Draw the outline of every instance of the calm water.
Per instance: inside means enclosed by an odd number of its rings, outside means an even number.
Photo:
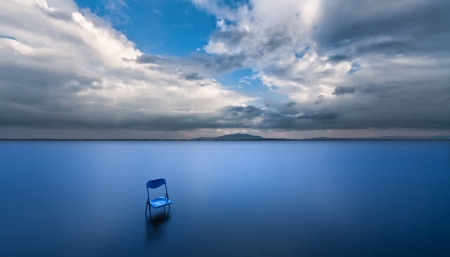
[[[450,256],[450,142],[0,142],[0,256],[282,256]],[[166,177],[170,198],[174,201],[169,214],[160,209],[153,212],[152,221],[145,216],[146,180]],[[163,188],[151,191],[151,196],[163,196]]]

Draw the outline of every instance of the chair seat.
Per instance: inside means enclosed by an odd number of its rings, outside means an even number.
[[[158,197],[160,198],[151,199],[150,201],[150,205],[154,208],[159,208],[172,203],[172,201],[167,199],[163,197]]]

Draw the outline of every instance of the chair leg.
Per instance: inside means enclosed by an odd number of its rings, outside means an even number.
[[[150,219],[151,217],[151,206],[148,200],[146,204],[145,214],[147,215],[147,210],[148,208],[150,215]]]

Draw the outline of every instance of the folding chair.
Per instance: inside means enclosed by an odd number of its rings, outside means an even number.
[[[172,202],[169,198],[167,190],[166,180],[164,179],[157,179],[155,180],[151,180],[146,183],[147,189],[147,196],[148,194],[146,209],[148,208],[150,212],[150,217],[151,215],[151,209],[152,207],[156,209],[162,207],[164,207],[164,211],[167,204],[169,207],[169,212],[170,210],[170,205]],[[165,197],[160,197],[152,199],[150,199],[149,194],[149,188],[151,189],[155,189],[163,185],[164,185],[165,187],[166,192]]]

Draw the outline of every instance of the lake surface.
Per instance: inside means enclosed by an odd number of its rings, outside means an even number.
[[[288,256],[450,256],[450,143],[445,141],[434,142],[176,142],[0,142],[0,256]],[[145,215],[146,193],[146,181],[158,178],[166,178],[170,198],[173,202],[170,212],[161,209],[153,210],[152,219]],[[164,196],[164,188],[160,188],[150,191],[152,197]]]

